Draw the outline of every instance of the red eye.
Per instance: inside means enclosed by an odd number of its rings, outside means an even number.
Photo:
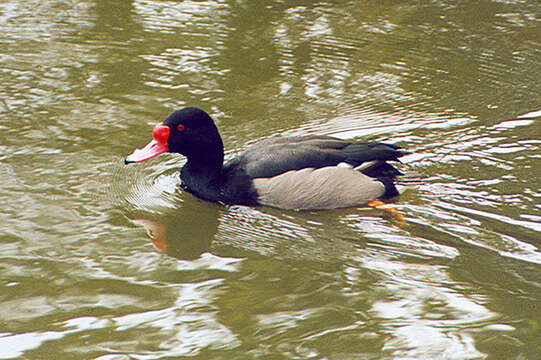
[[[185,128],[183,124],[179,124],[177,127],[178,132],[179,131],[183,131]]]

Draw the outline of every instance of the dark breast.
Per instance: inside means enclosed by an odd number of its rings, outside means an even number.
[[[218,197],[219,201],[225,204],[256,205],[258,204],[257,200],[258,196],[251,177],[247,173],[244,167],[240,163],[238,158],[227,163],[224,167],[220,181],[216,186],[219,190]]]

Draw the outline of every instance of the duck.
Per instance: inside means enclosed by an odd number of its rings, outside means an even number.
[[[395,180],[402,174],[390,161],[400,162],[399,158],[410,153],[391,143],[351,141],[325,135],[275,136],[263,139],[247,147],[243,152],[224,163],[224,145],[215,122],[205,111],[195,107],[186,107],[171,113],[164,121],[153,128],[151,141],[141,149],[137,149],[125,158],[124,164],[140,163],[167,152],[182,154],[187,160],[180,172],[181,188],[201,199],[226,205],[268,206],[288,210],[317,210],[356,207],[399,196]]]

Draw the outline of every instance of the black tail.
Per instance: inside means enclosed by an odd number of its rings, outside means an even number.
[[[400,162],[399,158],[410,153],[401,149],[398,145],[374,142],[356,142],[347,146],[343,151],[346,155],[346,161],[356,167],[361,167],[360,171],[366,175],[373,178],[388,178],[393,179],[403,174],[397,169],[385,161],[395,161]]]
[[[382,200],[383,200],[395,197],[399,195],[399,193],[395,186],[393,179],[394,178],[383,177],[381,178],[376,179],[385,185],[385,191],[383,195],[378,198]]]
[[[400,162],[399,158],[411,152],[402,150],[398,145],[374,142],[357,142],[349,145],[343,150],[347,157],[346,161],[359,169],[362,173],[379,181],[385,186],[385,192],[379,199],[388,199],[400,195],[395,185],[395,180],[397,176],[403,175],[400,171],[386,161],[395,161]]]
[[[377,160],[388,161],[399,161],[399,157],[410,153],[406,151],[402,150],[401,151],[399,146],[392,144],[373,142],[356,142],[349,145],[343,149],[343,152],[346,156],[346,161],[356,167],[357,166],[365,162]]]
[[[384,161],[374,161],[373,164],[368,164],[370,165],[360,171],[364,174],[373,178],[389,178],[393,179],[404,174],[401,172],[392,165]]]

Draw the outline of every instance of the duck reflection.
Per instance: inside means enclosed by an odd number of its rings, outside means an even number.
[[[147,216],[135,217],[132,221],[138,225],[143,226],[146,230],[155,249],[177,258],[185,260],[192,260],[196,259],[204,252],[208,250],[217,232],[219,220],[219,208],[199,201],[188,206],[183,206],[174,212],[155,216]]]

